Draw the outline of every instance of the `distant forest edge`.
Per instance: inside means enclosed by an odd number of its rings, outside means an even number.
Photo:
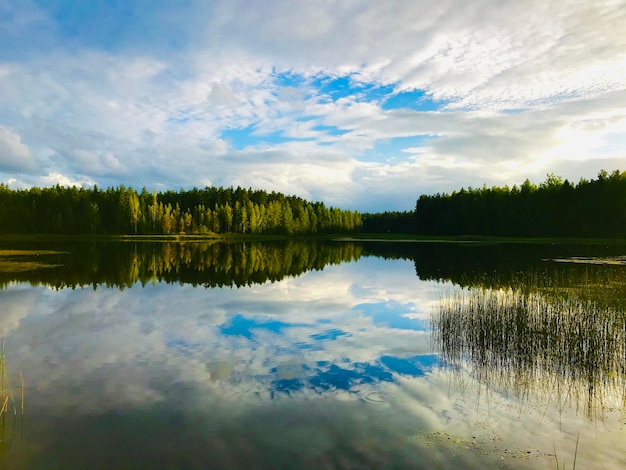
[[[312,203],[298,197],[260,190],[207,187],[203,189],[158,192],[148,192],[145,188],[140,192],[124,186],[102,190],[96,186],[92,189],[56,186],[49,188],[34,188],[14,191],[4,184],[0,184],[0,233],[9,234],[115,235],[130,234],[158,235],[187,234],[207,235],[230,233],[253,234],[281,234],[285,235],[327,233],[349,233],[359,230],[362,224],[359,212],[326,207],[323,203]]]
[[[602,170],[596,179],[581,179],[577,185],[549,173],[546,180],[538,186],[527,180],[520,186],[489,187],[461,189],[450,194],[423,195],[417,200],[415,211],[363,214],[363,224],[361,230],[368,233],[402,233],[429,236],[452,236],[473,235],[503,237],[561,237],[584,238],[626,238],[626,173],[616,170],[611,173]]]
[[[198,189],[158,192],[138,191],[124,186],[102,190],[60,186],[14,190],[0,183],[0,234],[124,235],[129,234],[156,235],[193,234],[208,236],[231,233],[244,234],[300,235],[352,233],[385,233],[430,236],[550,237],[626,238],[626,172],[615,171],[611,173],[602,170],[596,179],[581,179],[576,185],[550,173],[538,187],[527,179],[521,186],[461,189],[448,194],[423,195],[418,198],[414,211],[371,213],[363,213],[326,206],[320,202],[310,202],[298,197],[252,189],[213,187]]]

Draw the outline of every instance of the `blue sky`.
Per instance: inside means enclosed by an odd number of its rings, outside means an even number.
[[[278,0],[262,4],[251,1],[124,1],[0,0],[0,180],[12,187],[46,186],[51,184],[115,186],[121,184],[160,190],[210,185],[240,186],[279,191],[345,208],[367,211],[412,209],[420,194],[447,191],[469,186],[519,184],[527,178],[540,183],[549,172],[574,180],[595,177],[600,170],[626,169],[626,1],[513,2],[442,0],[435,5],[424,1],[295,2]]]

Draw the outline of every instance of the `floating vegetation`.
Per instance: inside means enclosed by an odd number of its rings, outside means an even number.
[[[562,258],[552,259],[551,261],[562,263],[589,264],[596,265],[626,265],[626,256],[602,257],[579,257]]]
[[[47,255],[55,255],[62,254],[62,252],[47,250],[30,250],[8,249],[0,249],[0,272],[7,273],[19,273],[32,271],[59,266],[58,264],[53,264],[45,261],[43,257]]]
[[[476,379],[489,386],[507,388],[524,399],[531,391],[544,392],[553,399],[574,404],[578,408],[583,407],[588,418],[601,417],[606,410],[624,409],[626,402],[626,312],[620,308],[573,295],[560,297],[526,289],[495,289],[474,288],[457,292],[442,299],[438,312],[434,315],[435,339],[444,361],[454,366],[469,367]]]
[[[35,256],[50,255],[63,254],[67,252],[56,251],[52,250],[31,250],[9,249],[0,249],[0,257],[26,256]]]

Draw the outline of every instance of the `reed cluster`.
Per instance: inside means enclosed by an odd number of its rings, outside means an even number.
[[[434,336],[444,361],[455,366],[469,366],[477,379],[489,385],[504,386],[523,396],[532,390],[546,391],[561,400],[575,401],[576,406],[584,406],[588,417],[592,417],[607,407],[623,406],[626,402],[626,312],[618,307],[592,301],[588,298],[571,295],[551,295],[526,289],[493,289],[474,288],[454,293],[443,298],[433,318]]]

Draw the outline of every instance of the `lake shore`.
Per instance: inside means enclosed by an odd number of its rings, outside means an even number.
[[[241,234],[229,233],[227,234],[198,234],[142,235],[67,235],[35,234],[8,234],[0,235],[0,242],[52,241],[125,241],[160,242],[164,241],[219,242],[239,242],[301,240],[323,240],[361,242],[416,242],[431,243],[435,242],[448,243],[492,243],[496,244],[505,243],[546,244],[616,245],[626,245],[626,238],[569,238],[499,237],[476,235],[444,236],[429,236],[389,233],[326,234],[310,235],[260,234]]]

